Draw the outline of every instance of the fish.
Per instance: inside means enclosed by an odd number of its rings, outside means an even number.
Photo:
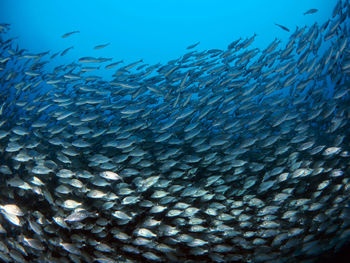
[[[326,24],[297,27],[284,43],[276,37],[263,48],[254,47],[257,34],[231,41],[223,49],[193,50],[167,62],[150,65],[140,60],[124,65],[121,60],[107,65],[87,67],[83,63],[104,63],[114,58],[85,56],[53,67],[47,67],[48,52],[35,53],[21,49],[16,39],[11,39],[11,25],[0,24],[0,162],[0,234],[5,237],[0,240],[0,261],[12,262],[288,262],[295,257],[301,262],[317,262],[321,258],[335,263],[334,251],[344,249],[350,237],[349,225],[350,205],[349,151],[350,103],[349,83],[350,60],[348,16],[350,5],[348,1],[338,1]],[[91,75],[93,70],[114,69],[112,78]]]
[[[82,70],[80,71],[85,72],[89,72],[100,69],[100,67],[84,67],[80,69]]]
[[[110,69],[116,67],[118,64],[123,63],[125,62],[122,60],[119,61],[115,62],[105,66],[105,69]]]
[[[142,62],[143,62],[142,58],[141,60],[137,61],[123,67],[122,69],[127,70],[128,70],[134,67],[138,64]]]
[[[75,31],[68,32],[64,34],[60,37],[65,38],[66,38],[74,34],[80,33],[81,32],[77,30]]]
[[[197,43],[190,45],[187,47],[186,48],[187,50],[192,49],[199,45],[200,43],[200,41],[197,42]]]
[[[0,211],[1,209],[2,213],[4,213],[17,216],[23,216],[24,214],[18,206],[13,204],[8,204],[6,205],[0,205]]]
[[[106,62],[112,60],[112,58],[103,58],[87,57],[82,57],[81,59],[80,57],[78,61],[81,63],[101,63]]]
[[[63,55],[67,54],[68,51],[74,48],[72,45],[71,47],[69,47],[63,51],[62,52],[60,55],[61,56],[65,56]]]
[[[319,9],[311,9],[307,10],[305,13],[304,11],[304,15],[313,14],[319,11],[317,10]]]
[[[275,25],[288,32],[290,32],[290,30],[286,27],[282,25],[275,23],[274,22]]]
[[[106,47],[111,44],[109,43],[104,44],[98,45],[93,48],[96,50],[101,49]]]
[[[3,102],[0,108],[0,115],[2,115],[6,102]]]

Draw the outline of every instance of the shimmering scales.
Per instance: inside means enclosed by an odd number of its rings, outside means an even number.
[[[188,46],[186,54],[165,64],[148,65],[139,60],[124,65],[123,61],[88,54],[72,62],[49,69],[44,64],[72,49],[69,45],[56,52],[31,53],[17,45],[17,40],[9,37],[10,24],[0,23],[0,236],[0,261],[9,262],[287,262],[296,257],[300,262],[313,262],[340,248],[349,239],[350,191],[349,167],[350,93],[349,0],[336,2],[330,18],[325,23],[293,28],[280,22],[275,24],[290,38],[283,42],[276,38],[264,49],[254,47],[254,40],[263,37],[255,34],[245,39],[240,38],[230,43],[226,49],[199,50],[199,40]],[[114,68],[113,78],[109,80],[90,73]],[[113,48],[107,40],[94,44],[96,51]],[[64,41],[80,36],[76,30],[62,35]],[[316,14],[317,8],[303,10],[305,15]]]
[[[9,215],[22,216],[24,215],[20,208],[17,205],[13,204],[8,204],[6,205],[0,205],[0,209],[1,213],[4,213]]]

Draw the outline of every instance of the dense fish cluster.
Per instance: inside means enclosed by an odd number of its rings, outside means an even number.
[[[58,66],[50,72],[45,65],[59,53],[50,56],[49,52],[33,54],[16,46],[15,39],[8,39],[9,24],[0,24],[0,258],[4,262],[295,262],[312,262],[341,248],[350,238],[350,121],[350,69],[349,26],[350,6],[348,1],[338,1],[331,17],[325,24],[299,28],[292,32],[286,46],[276,39],[265,49],[250,48],[255,36],[234,41],[224,50],[194,51],[197,43],[188,47],[188,53],[166,64],[147,65],[141,60],[115,69],[112,81],[90,74],[97,66],[87,67],[86,63],[100,63],[108,71],[124,61],[113,62],[110,58],[83,57],[71,64]],[[67,37],[80,31],[74,31],[61,36]],[[108,44],[97,45],[95,49],[102,48]]]

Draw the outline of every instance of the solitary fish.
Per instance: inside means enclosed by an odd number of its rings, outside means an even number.
[[[116,66],[121,63],[123,63],[123,60],[121,60],[119,61],[105,66],[106,69],[110,69]]]
[[[66,53],[67,55],[67,53],[69,50],[75,48],[72,46],[68,48],[63,51],[60,55],[60,56],[64,56]]]
[[[0,115],[2,115],[4,107],[6,103],[5,101],[1,106],[0,109]]]
[[[123,69],[128,70],[132,68],[138,64],[142,62],[143,62],[142,58],[141,60],[137,61],[125,66],[124,68],[123,66]]]
[[[290,32],[290,30],[286,27],[282,25],[275,23],[274,22],[275,25],[288,32]]]
[[[305,15],[309,14],[313,14],[319,11],[318,10],[318,9],[310,9],[303,14]]]
[[[66,34],[62,35],[62,38],[66,38],[70,36],[71,35],[78,33],[80,33],[80,31],[71,31],[73,32],[64,33]]]
[[[110,58],[101,58],[87,57],[83,57],[78,60],[81,63],[100,63],[105,62],[111,60]]]
[[[196,43],[191,45],[186,48],[187,50],[192,49],[201,43],[200,42],[200,41]]]
[[[101,49],[106,47],[111,43],[108,43],[104,44],[98,45],[93,48],[96,50]]]
[[[1,213],[5,213],[11,215],[19,216],[23,216],[24,214],[18,206],[14,204],[7,204],[5,205],[0,205],[0,211]]]

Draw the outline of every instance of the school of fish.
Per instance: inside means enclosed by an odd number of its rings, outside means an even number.
[[[314,262],[342,248],[350,238],[350,67],[349,28],[350,2],[339,0],[327,22],[322,25],[315,24],[291,30],[288,43],[284,45],[276,38],[266,49],[250,48],[256,36],[245,39],[237,39],[224,50],[214,49],[202,51],[195,50],[199,42],[189,46],[186,54],[165,64],[147,65],[142,60],[123,66],[124,62],[102,57],[83,57],[70,64],[58,66],[49,71],[44,67],[59,54],[65,55],[72,47],[52,55],[48,52],[34,54],[18,47],[16,39],[8,38],[9,24],[0,23],[0,262],[7,262],[214,262]],[[115,70],[112,81],[90,74],[101,67],[105,70]],[[79,31],[73,31],[61,37],[79,37]],[[110,44],[106,43],[93,47],[100,50]],[[314,14],[318,9],[311,9],[304,14]]]

